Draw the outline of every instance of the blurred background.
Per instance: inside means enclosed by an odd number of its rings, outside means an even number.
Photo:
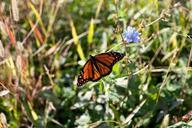
[[[159,127],[163,128],[168,127],[172,128],[184,126],[188,127],[192,126],[191,115],[192,117],[192,70],[191,66],[192,50],[191,45],[192,39],[192,1],[188,0],[83,0],[9,0],[4,0],[0,2],[0,128],[22,128],[41,127],[48,128],[89,127],[109,128],[112,127]],[[126,54],[124,58],[114,66],[111,74],[96,82],[89,82],[81,87],[77,87],[77,77],[86,61],[90,55],[94,55],[111,50],[120,52]],[[121,35],[126,29],[128,25],[134,27],[139,31],[141,39],[139,43],[127,43],[122,41]]]

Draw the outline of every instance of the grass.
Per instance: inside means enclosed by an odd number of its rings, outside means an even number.
[[[22,127],[45,127],[50,128],[54,127],[58,128],[67,127],[167,127],[171,128],[192,125],[190,112],[191,108],[192,89],[191,84],[192,77],[191,58],[192,58],[191,19],[192,1],[150,0],[140,0],[136,1],[124,0],[115,0],[111,1],[101,0],[84,1],[76,0],[57,0],[23,1],[13,0],[9,1],[5,0],[0,3],[0,94],[0,127],[9,127],[13,128]],[[88,82],[82,88],[77,87],[77,77],[84,64],[90,55],[94,55],[111,50],[127,54],[123,60],[119,62],[114,66],[111,74],[96,82]],[[139,43],[123,43],[121,35],[127,26],[133,26],[140,32],[141,40]]]

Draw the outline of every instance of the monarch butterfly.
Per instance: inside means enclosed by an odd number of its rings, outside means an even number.
[[[103,77],[110,74],[112,70],[113,65],[120,60],[125,56],[125,54],[117,52],[105,52],[107,53],[102,53],[95,56],[91,56],[90,54],[90,57],[86,63],[85,64],[78,77],[77,85],[80,86],[81,86],[87,82],[90,81],[97,81]]]

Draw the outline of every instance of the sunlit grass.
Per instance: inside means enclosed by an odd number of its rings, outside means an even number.
[[[191,16],[192,6],[192,1],[150,0],[140,0],[136,1],[126,0],[116,0],[112,1],[98,0],[89,1],[71,0],[24,1],[14,0],[9,1],[5,0],[0,3],[0,112],[0,127],[9,127],[13,128],[22,127],[113,127],[174,127],[178,126],[191,125],[191,115],[186,113],[191,112],[191,106],[192,90],[191,86],[192,74],[191,64],[192,52],[191,44],[192,40],[190,36],[192,32],[191,25],[192,20]],[[96,55],[100,53],[113,50],[126,54],[123,60],[114,66],[112,73],[104,78],[96,82],[89,82],[79,89],[77,86],[77,77],[82,67],[90,55]],[[128,26],[134,27],[140,32],[140,43],[127,43],[122,40],[122,33]],[[189,116],[187,121],[182,118]]]

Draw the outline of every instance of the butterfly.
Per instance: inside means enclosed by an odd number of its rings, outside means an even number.
[[[84,84],[89,81],[93,81],[93,82],[97,81],[103,77],[110,74],[112,71],[113,65],[123,58],[125,55],[125,54],[117,52],[115,52],[111,51],[113,52],[108,52],[99,54],[95,56],[91,56],[90,54],[90,57],[85,64],[80,73],[78,77],[77,84],[78,86],[82,86]]]

